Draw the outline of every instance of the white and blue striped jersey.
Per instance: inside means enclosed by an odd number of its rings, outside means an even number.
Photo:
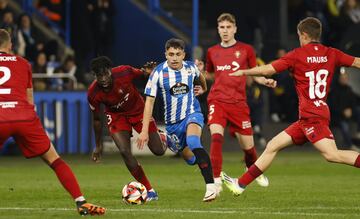
[[[177,123],[184,119],[189,115],[195,112],[201,112],[200,105],[194,93],[194,79],[200,76],[200,72],[194,63],[189,61],[183,61],[183,67],[179,70],[170,69],[166,61],[156,67],[150,76],[145,89],[145,95],[155,97],[159,94],[163,100],[165,109],[165,124],[172,124]]]

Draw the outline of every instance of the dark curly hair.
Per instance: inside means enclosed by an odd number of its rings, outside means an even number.
[[[96,75],[100,74],[112,68],[112,62],[108,57],[104,56],[100,56],[100,57],[95,58],[91,60],[90,64],[90,68],[91,72],[92,72]]]

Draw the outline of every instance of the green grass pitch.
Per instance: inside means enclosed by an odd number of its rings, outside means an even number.
[[[121,190],[124,185],[133,179],[123,164],[120,155],[104,155],[102,163],[98,164],[91,162],[88,156],[65,156],[64,160],[68,162],[76,174],[86,198],[90,202],[102,205],[108,209],[107,214],[102,218],[198,218],[331,218],[355,218],[360,216],[360,170],[353,167],[328,163],[315,151],[285,151],[280,153],[266,174],[270,180],[270,187],[262,188],[255,183],[249,186],[243,195],[234,198],[225,187],[218,200],[208,203],[202,203],[205,187],[200,173],[197,166],[188,166],[180,158],[151,156],[143,157],[138,157],[152,184],[159,194],[159,201],[148,203],[138,206],[127,205],[121,201]],[[0,157],[0,218],[78,218],[75,206],[69,195],[61,187],[51,169],[45,166],[40,159],[27,160],[21,157]],[[240,152],[224,153],[224,169],[230,176],[236,176],[243,172],[242,153]]]

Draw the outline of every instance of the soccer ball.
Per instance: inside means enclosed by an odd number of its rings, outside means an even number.
[[[144,185],[138,182],[134,181],[125,185],[122,190],[122,198],[125,203],[130,204],[138,205],[142,204],[146,202],[147,195],[147,191]]]

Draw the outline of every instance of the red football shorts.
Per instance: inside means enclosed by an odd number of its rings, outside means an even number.
[[[320,140],[324,138],[334,139],[333,135],[330,129],[329,128],[329,122],[328,120],[318,119],[312,119],[310,120],[299,120],[296,122],[292,124],[286,129],[285,130],[286,133],[292,137],[293,142],[297,145],[301,145],[309,141],[312,143],[315,143]]]
[[[39,156],[43,154],[49,150],[50,146],[50,141],[38,117],[37,117],[32,121],[4,122],[0,122],[0,149],[3,144],[8,138],[12,136],[20,148],[24,156],[28,158]]]
[[[137,131],[136,132],[140,133],[142,129],[142,124],[143,114],[141,114],[134,116],[123,116],[115,113],[113,114],[106,114],[107,118],[107,120],[108,128],[111,134],[116,133],[122,131],[127,131],[132,132],[132,128],[133,128]],[[150,122],[149,127],[149,133],[155,132],[159,131],[154,120],[153,118]]]
[[[215,101],[210,101],[208,105],[208,125],[215,124],[219,124],[225,128],[228,122],[230,123],[229,130],[231,135],[234,136],[236,131],[242,135],[253,135],[252,126],[251,128],[250,112],[249,108],[246,102],[242,101],[237,103],[226,103]]]

